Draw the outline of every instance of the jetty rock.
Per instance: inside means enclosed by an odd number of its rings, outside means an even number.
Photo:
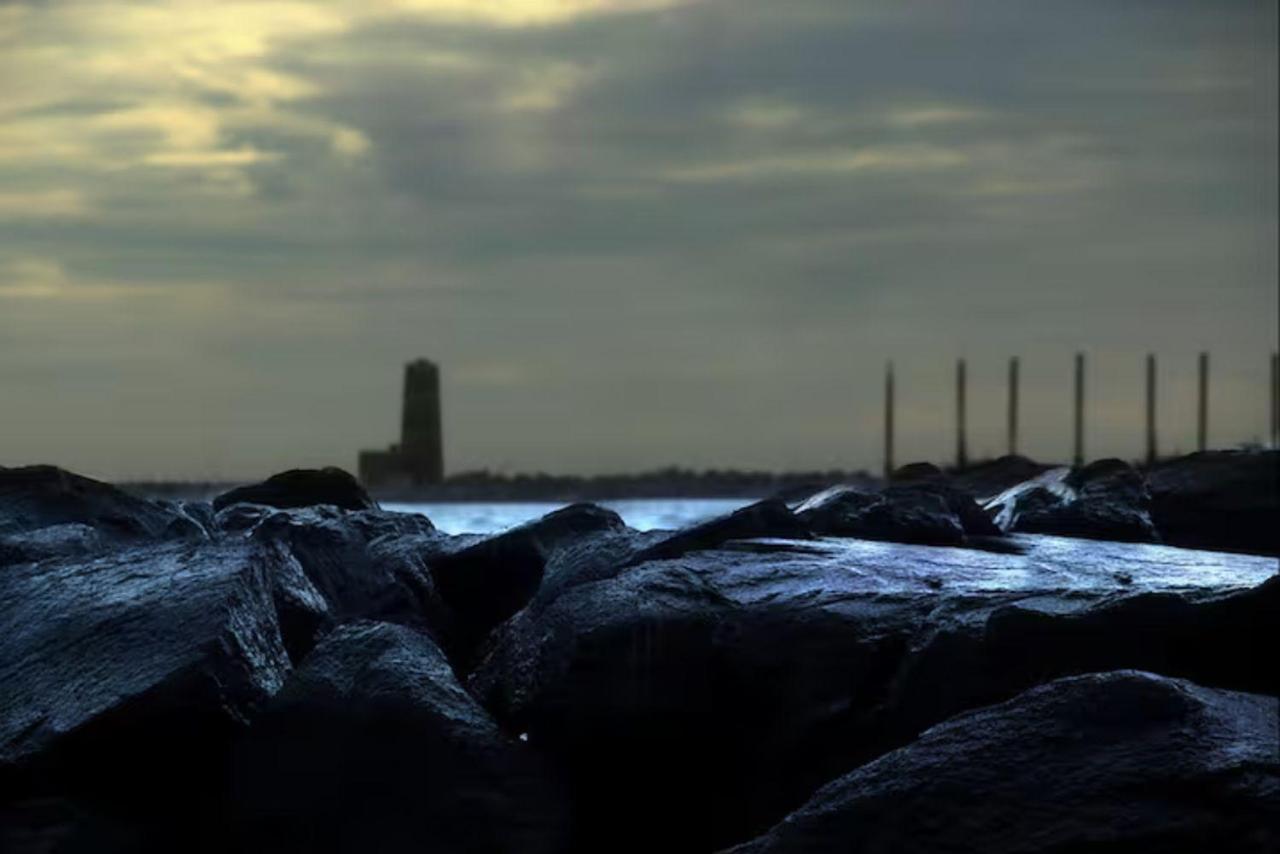
[[[928,730],[917,740],[831,782],[766,834],[731,849],[732,854],[787,854],[966,851],[1006,854],[1028,851],[1263,852],[1280,846],[1275,816],[1280,812],[1280,768],[1276,698],[1211,689],[1143,672],[1119,671],[1064,678],[1032,689],[1004,703],[966,713]]]
[[[209,535],[202,524],[175,505],[137,497],[109,484],[46,464],[9,468],[0,466],[0,566],[57,557],[101,554],[122,544],[165,539],[204,539]]]
[[[232,788],[235,794],[231,811],[237,850],[248,852],[308,851],[326,852],[431,850],[443,854],[481,851],[555,854],[566,849],[568,810],[546,765],[531,746],[503,732],[457,681],[448,661],[429,636],[404,626],[359,620],[340,627],[325,637],[264,709],[233,755]]]
[[[323,505],[329,505],[348,510],[376,510],[379,506],[352,475],[336,466],[318,469],[293,469],[274,475],[259,483],[238,487],[213,498],[213,508],[217,511],[238,503],[263,505],[282,509]]]

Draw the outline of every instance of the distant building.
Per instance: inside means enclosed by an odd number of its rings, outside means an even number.
[[[439,370],[435,364],[424,358],[406,364],[402,408],[401,441],[384,451],[362,451],[359,455],[359,477],[369,487],[431,484],[440,482],[443,477],[442,422]]]

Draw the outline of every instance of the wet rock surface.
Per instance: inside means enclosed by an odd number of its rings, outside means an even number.
[[[50,558],[95,555],[127,543],[165,539],[201,539],[208,536],[203,528],[178,507],[133,496],[111,485],[52,466],[39,465],[13,468],[0,467],[0,566]]]
[[[1219,451],[1199,453],[1161,463],[1148,472],[1148,483],[1152,499],[1152,518],[1166,542],[1193,548],[1203,548],[1280,555],[1280,525],[1275,524],[1280,515],[1280,449],[1260,452]]]
[[[1077,470],[1061,468],[1051,470],[1029,481],[1011,488],[989,500],[986,507],[1003,529],[1031,533],[1042,533],[1104,540],[1134,542],[1158,542],[1162,539],[1151,517],[1151,496],[1143,475],[1124,461],[1109,459],[1096,462]]]
[[[494,627],[524,607],[536,593],[541,583],[547,561],[557,551],[579,541],[626,530],[617,513],[589,504],[574,504],[551,513],[538,520],[440,554],[429,559],[429,573],[442,599],[456,616],[453,642],[464,656]]]
[[[504,734],[457,681],[445,656],[428,636],[403,626],[361,621],[337,628],[323,640],[277,694],[236,749],[233,774],[236,794],[233,814],[237,850],[271,852],[286,850],[317,851],[557,852],[565,849],[566,811],[555,784],[530,746]]]
[[[1086,848],[1096,818],[1099,844],[1158,849],[1184,832],[1240,850],[1273,841],[1255,832],[1251,815],[1277,793],[1273,766],[1248,757],[1274,743],[1245,737],[1280,689],[1267,656],[1280,615],[1275,558],[1150,544],[1148,522],[1166,543],[1201,538],[1239,551],[1267,544],[1252,508],[1273,499],[1239,456],[1203,457],[1144,473],[1113,460],[1074,470],[1036,470],[1021,486],[1007,482],[1037,465],[1017,458],[998,461],[974,477],[916,465],[881,491],[833,488],[792,506],[773,498],[680,531],[633,531],[611,510],[578,504],[495,536],[445,536],[424,516],[376,510],[339,477],[268,479],[271,489],[215,502],[149,502],[58,470],[0,470],[0,628],[0,851],[630,851],[801,850],[804,839],[837,850],[916,850],[1005,850]],[[1142,818],[1125,837],[1105,804],[1123,795]],[[1170,756],[1176,729],[1188,750],[1180,789]],[[1062,778],[1039,794],[1030,769],[1037,763]],[[1026,533],[1014,515],[1065,534]],[[902,779],[875,770],[893,757]],[[1209,743],[1231,755],[1213,766]],[[1099,717],[1071,719],[1082,703]],[[1157,675],[1087,675],[1134,669]]]
[[[923,545],[957,546],[977,544],[986,538],[1000,537],[1004,532],[970,494],[952,486],[940,472],[911,478],[877,492],[870,492],[850,487],[834,487],[811,497],[797,506],[796,515],[814,533],[825,536],[848,537]]]
[[[929,730],[910,745],[879,758],[823,787],[802,807],[762,837],[731,850],[737,854],[826,852],[1041,851],[1267,851],[1280,844],[1274,818],[1280,808],[1276,698],[1215,690],[1142,672],[1122,671],[1066,678],[1034,688],[1003,704],[970,712]]]
[[[322,595],[336,622],[361,617],[408,623],[426,628],[433,617],[443,613],[423,558],[445,549],[447,538],[437,534],[429,520],[419,515],[368,511],[345,511],[329,505],[281,510],[255,505],[235,504],[219,512],[215,518],[218,531],[226,538],[285,545],[297,560],[307,581]]]
[[[950,483],[955,487],[980,500],[992,497],[1016,485],[1037,477],[1054,466],[1039,463],[1019,455],[1006,455],[990,461],[975,464],[961,472],[952,473]]]
[[[710,850],[764,829],[760,822],[779,818],[824,780],[914,738],[922,729],[968,708],[999,701],[1048,677],[1158,662],[1174,673],[1233,687],[1265,687],[1270,670],[1250,652],[1264,644],[1276,611],[1276,585],[1215,600],[1209,590],[1175,595],[1149,619],[1130,622],[1130,593],[1176,583],[1199,555],[1155,546],[1093,546],[1070,540],[1026,538],[1026,555],[868,543],[753,543],[633,566],[611,578],[567,589],[550,604],[523,612],[495,633],[496,642],[471,678],[471,686],[500,719],[562,758],[586,817],[579,825],[584,851],[607,843],[613,828],[653,811],[687,828],[674,850]],[[657,844],[663,825],[646,830],[642,823],[628,843],[637,852]],[[1275,570],[1266,559],[1251,559],[1244,583],[1259,583]],[[1009,630],[1013,609],[1043,618],[1034,631]],[[1192,649],[1186,643],[1198,630],[1232,630]],[[1113,575],[1122,566],[1138,579],[1122,585]],[[1071,648],[1075,638],[1089,639],[1088,653]],[[678,781],[669,779],[672,764],[683,769]]]
[[[320,505],[329,505],[347,510],[376,510],[378,505],[352,475],[339,468],[328,467],[320,469],[296,469],[277,474],[260,483],[238,487],[216,497],[212,503],[215,512],[238,503],[262,505],[284,509]]]
[[[10,812],[18,804],[51,800],[63,806],[64,818],[55,835],[65,835],[72,850],[94,850],[103,835],[118,835],[127,846],[166,845],[208,822],[226,788],[222,772],[229,744],[282,684],[291,666],[278,626],[270,576],[292,560],[283,549],[242,544],[164,544],[133,547],[87,560],[66,559],[11,566],[0,572],[0,762],[0,798]]]

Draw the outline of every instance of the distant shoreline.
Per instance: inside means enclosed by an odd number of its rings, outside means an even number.
[[[718,498],[748,499],[776,495],[804,495],[836,483],[860,484],[874,488],[881,481],[864,471],[835,470],[779,473],[669,469],[632,475],[560,476],[541,474],[498,475],[485,472],[459,473],[437,484],[375,488],[369,492],[379,502],[412,503],[451,502],[461,503],[542,501],[559,502],[643,499]],[[151,498],[205,500],[249,481],[128,481],[115,484],[128,492]]]

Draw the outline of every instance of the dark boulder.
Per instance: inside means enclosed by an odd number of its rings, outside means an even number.
[[[0,565],[58,557],[96,554],[125,543],[158,538],[203,538],[205,533],[199,526],[171,507],[134,496],[108,484],[72,473],[53,466],[39,465],[14,468],[0,467]]]
[[[66,523],[44,527],[31,531],[0,535],[0,567],[55,558],[80,557],[102,553],[118,545],[118,541],[109,536],[105,536],[92,526],[78,523]]]
[[[796,514],[814,533],[825,536],[839,536],[917,544],[957,546],[969,544],[969,537],[999,537],[1003,533],[970,495],[950,485],[940,471],[937,476],[922,476],[892,485],[877,493],[867,492],[851,487],[834,487],[811,497],[797,507]]]
[[[669,559],[692,553],[720,548],[736,542],[759,539],[799,540],[812,538],[809,526],[801,520],[779,499],[767,499],[677,530],[657,530],[638,532],[625,527],[616,527],[560,544],[547,561],[542,580],[530,604],[535,610],[552,601],[568,589],[584,584],[613,577],[629,568],[652,560]]]
[[[1268,636],[1280,622],[1280,575],[1252,588],[1197,601],[1168,591],[1130,595],[1077,613],[1063,614],[1020,606],[1000,607],[988,618],[983,639],[983,652],[988,660],[985,669],[1009,685],[1028,685],[1048,674],[1069,674],[1126,667],[1153,671],[1219,687],[1280,696],[1280,672],[1261,659],[1260,651],[1268,646]]]
[[[1222,451],[1198,453],[1161,463],[1148,471],[1147,480],[1151,495],[1151,516],[1164,541],[1181,546],[1274,555],[1280,554],[1280,450],[1264,451]]]
[[[285,509],[325,505],[330,505],[347,510],[376,510],[378,506],[356,479],[344,470],[334,467],[327,467],[320,469],[294,469],[274,475],[262,482],[235,488],[214,498],[212,503],[215,512],[238,503],[255,504]]]
[[[989,501],[985,507],[1005,530],[1127,542],[1158,542],[1160,538],[1150,516],[1151,498],[1142,475],[1126,462],[1107,458],[1075,470],[1061,468],[1048,471],[1036,478],[1007,490]]]
[[[148,838],[161,850],[177,843],[169,833],[188,834],[215,815],[224,786],[223,768],[230,743],[283,682],[290,669],[273,602],[271,577],[288,557],[282,550],[245,543],[133,547],[88,561],[66,560],[12,566],[0,573],[0,765],[0,801],[12,804],[48,797],[72,800],[79,814],[111,817],[78,832],[92,843],[96,827],[120,824],[134,842]]]
[[[632,563],[673,558],[689,552],[714,548],[733,540],[766,538],[807,539],[812,536],[807,527],[790,509],[784,501],[775,498],[760,501],[715,518],[698,523],[668,534],[647,545],[632,559]]]
[[[1280,846],[1275,816],[1280,812],[1280,771],[1276,699],[1212,689],[1141,672],[1121,671],[1068,678],[1037,687],[1003,704],[971,712],[930,729],[916,741],[830,783],[767,834],[733,849],[738,854],[825,852],[901,852],[980,851],[995,854],[1030,851],[1261,852]]]
[[[580,808],[578,850],[710,850],[756,834],[800,804],[821,782],[913,738],[924,728],[965,709],[994,702],[1080,665],[1049,632],[987,635],[987,622],[1002,606],[1038,607],[1062,620],[1167,586],[1195,588],[1197,575],[1211,589],[1238,579],[1262,579],[1273,568],[1256,558],[1204,554],[1151,546],[1026,537],[1028,555],[1002,554],[841,540],[739,544],[621,568],[608,577],[560,588],[558,596],[536,601],[494,631],[468,684],[501,721],[560,759]],[[1124,609],[1099,622],[1108,657],[1083,661],[1115,668],[1154,662],[1211,683],[1257,686],[1266,661],[1248,652],[1265,643],[1266,597],[1242,593],[1204,601],[1180,592],[1163,634],[1138,627],[1126,633]],[[1201,657],[1153,658],[1152,648],[1178,650],[1177,636],[1228,621],[1217,608],[1239,627]],[[665,828],[684,828],[675,841]],[[617,827],[633,828],[620,840]],[[644,820],[663,815],[661,826]]]
[[[318,641],[335,623],[335,609],[330,602],[315,586],[293,553],[283,546],[268,544],[264,548],[280,555],[280,559],[274,563],[270,578],[272,598],[276,609],[281,638],[291,662],[296,665],[306,656]]]
[[[882,493],[887,500],[910,504],[916,496],[935,496],[943,501],[947,509],[957,519],[966,536],[985,537],[1000,536],[1003,532],[994,522],[991,515],[968,493],[945,481],[920,480],[890,487]]]
[[[304,582],[318,592],[326,606],[323,619],[310,607],[282,609],[282,614],[297,618],[289,621],[290,653],[304,652],[328,623],[364,618],[402,623],[433,631],[446,631],[449,622],[427,570],[426,560],[445,549],[449,539],[436,531],[426,516],[378,511],[344,511],[329,505],[279,510],[258,505],[234,504],[217,513],[217,527],[223,534],[286,547],[299,564]],[[300,599],[283,592],[289,603]]]
[[[563,810],[550,780],[528,746],[506,736],[457,682],[447,660],[430,638],[403,626],[357,621],[328,634],[261,715],[237,751],[234,772],[237,851],[386,852],[556,852],[564,849]]]
[[[879,721],[865,732],[870,743],[900,744],[928,726],[965,709],[1000,701],[1043,681],[1064,676],[1123,668],[1141,669],[1190,680],[1213,687],[1280,696],[1280,676],[1259,651],[1270,646],[1275,624],[1280,620],[1280,577],[1273,577],[1255,587],[1205,597],[1166,592],[1148,592],[1106,597],[1088,608],[1063,611],[1060,605],[1032,601],[996,607],[982,622],[939,626],[902,664],[885,699]]]
[[[935,480],[944,480],[947,476],[939,467],[927,462],[914,462],[899,467],[891,473],[889,479],[891,484]]]
[[[1018,455],[1006,455],[993,460],[977,463],[951,474],[947,482],[980,501],[994,496],[1020,483],[1036,478],[1055,466],[1036,462],[1026,457]]]
[[[811,498],[797,509],[797,515],[814,533],[824,536],[848,537],[927,545],[962,545],[965,541],[964,527],[943,496],[930,491],[931,481],[920,481],[921,488],[892,487],[880,493],[867,493],[851,488],[832,489]]]
[[[879,493],[867,491],[851,486],[842,485],[829,488],[811,495],[795,507],[795,515],[815,534],[826,536],[839,536],[843,530],[856,526],[858,518],[863,511],[881,500]]]
[[[428,561],[429,571],[436,589],[455,617],[454,643],[465,651],[479,642],[492,628],[524,607],[539,589],[548,560],[558,550],[570,547],[574,543],[627,530],[622,519],[614,512],[593,504],[582,503],[567,506],[526,524],[432,556]]]
[[[959,546],[964,544],[965,536],[963,525],[949,507],[943,497],[927,491],[887,491],[881,495],[881,500],[846,518],[840,535],[912,544]]]

